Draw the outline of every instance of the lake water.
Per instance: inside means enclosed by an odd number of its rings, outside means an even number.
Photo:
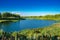
[[[29,29],[38,28],[49,26],[55,23],[57,21],[47,20],[21,20],[17,22],[12,22],[0,23],[0,29],[4,30],[5,32],[9,32],[20,31],[25,29]]]

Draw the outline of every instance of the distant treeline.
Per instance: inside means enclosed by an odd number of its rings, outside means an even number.
[[[43,19],[54,20],[60,20],[60,14],[55,14],[57,15],[51,15],[39,16],[22,16],[25,18],[37,19]]]
[[[14,14],[7,12],[3,12],[5,13],[0,13],[0,20],[14,20],[22,18],[19,16],[21,15],[15,14]]]

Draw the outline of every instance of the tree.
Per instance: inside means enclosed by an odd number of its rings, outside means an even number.
[[[3,13],[3,17],[8,17],[12,16],[12,14],[8,12],[4,12],[6,13]]]
[[[0,12],[0,19],[2,15],[1,14]]]

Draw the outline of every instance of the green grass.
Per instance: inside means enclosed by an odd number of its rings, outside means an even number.
[[[19,20],[0,20],[0,24],[2,22],[8,21],[11,22],[15,22]]]
[[[60,36],[60,23],[55,23],[55,24],[48,27],[40,28],[33,29],[29,30],[31,29],[27,30],[24,30],[20,32],[20,34],[29,35],[30,36],[36,33],[40,35],[50,35],[55,36],[56,35]]]

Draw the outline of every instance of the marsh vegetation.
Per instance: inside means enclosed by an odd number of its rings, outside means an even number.
[[[8,32],[8,33],[1,30],[0,31],[0,40],[60,40],[60,23],[56,23],[54,24],[49,27],[40,28],[34,29],[30,29],[24,30],[17,32]]]

